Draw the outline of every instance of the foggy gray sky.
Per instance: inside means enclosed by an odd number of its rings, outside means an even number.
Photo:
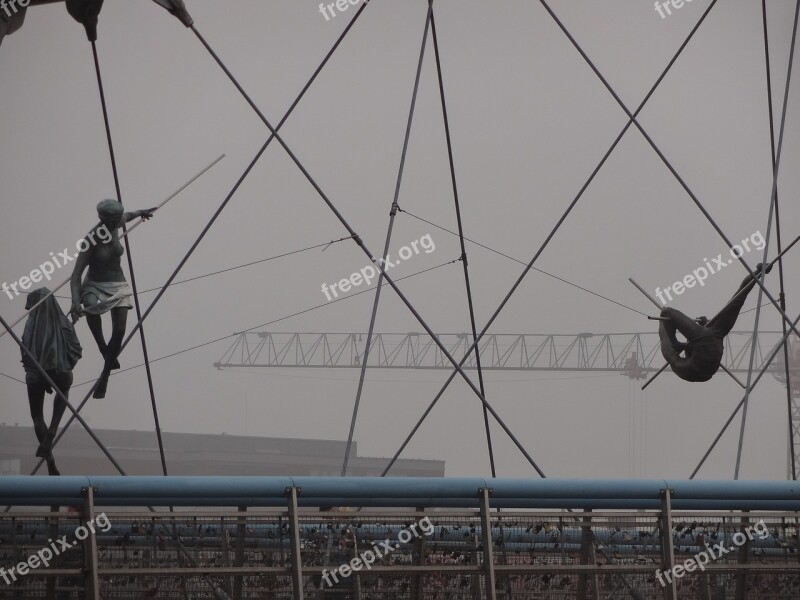
[[[436,17],[465,234],[518,259],[529,260],[628,119],[541,5],[529,0],[436,0]],[[139,289],[163,284],[269,133],[192,33],[152,1],[107,1],[100,18],[98,45],[125,205],[129,210],[155,205],[223,151],[225,160],[130,236]],[[13,282],[80,237],[96,222],[95,203],[115,195],[91,53],[83,30],[59,4],[29,9],[24,27],[0,46],[0,180],[2,184],[1,280]],[[688,384],[667,373],[646,391],[619,374],[493,372],[486,374],[488,399],[550,477],[687,477],[742,395],[724,374],[705,384]],[[771,177],[761,4],[755,0],[726,0],[717,4],[640,116],[641,123],[732,241],[766,230]],[[397,173],[427,7],[426,0],[373,0],[281,131],[285,141],[376,255],[382,250]],[[649,290],[669,285],[727,247],[639,133],[631,128],[535,266],[648,313],[654,309],[626,280],[632,275]],[[231,340],[153,364],[154,381],[163,429],[171,431],[346,439],[359,371],[297,369],[221,371],[212,367]],[[337,281],[365,265],[366,258],[352,241],[170,288],[144,326],[153,359],[325,302],[320,283]],[[327,23],[312,0],[188,1],[188,8],[201,32],[275,125],[356,11],[353,7]],[[279,145],[273,142],[178,277],[182,279],[344,237],[347,233]],[[631,110],[635,109],[710,2],[695,0],[663,20],[647,0],[551,0],[552,7]],[[531,271],[490,331],[500,333],[651,332],[656,326],[632,312]],[[456,228],[433,51],[429,42],[399,202],[402,207],[444,226]],[[356,435],[361,455],[391,456],[448,375],[447,371],[368,371]],[[445,459],[449,476],[489,474],[480,402],[457,377],[403,457]],[[783,478],[786,470],[786,394],[768,375],[751,397],[742,470],[743,478]],[[470,329],[461,266],[457,263],[399,284],[434,330],[453,333]],[[94,427],[153,430],[144,368],[112,377],[106,400],[91,400],[84,415]],[[779,185],[784,241],[799,234],[800,84],[795,63]],[[478,326],[482,327],[520,273],[523,266],[468,245]],[[265,328],[272,331],[367,331],[373,294],[368,293]],[[393,270],[397,278],[459,257],[458,239],[401,214],[396,221],[392,249],[430,233],[437,249]],[[783,98],[795,2],[768,0],[776,127]],[[736,264],[682,295],[674,306],[688,313],[714,315],[746,273]],[[423,331],[393,292],[383,289],[377,331]],[[0,422],[29,422],[25,386],[3,378],[0,382]],[[731,478],[739,428],[737,419],[699,476]],[[497,426],[493,428],[499,476],[536,476]],[[77,327],[85,352],[75,371],[76,384],[97,376],[102,364],[84,319]],[[788,314],[798,312],[800,249],[785,260]],[[24,379],[17,346],[7,335],[0,342],[0,372]],[[0,296],[0,314],[12,321],[24,311],[24,299]],[[142,362],[138,339],[120,356],[123,368]],[[778,314],[771,308],[762,314],[761,329],[779,329]],[[754,312],[741,316],[736,329],[752,328]],[[82,385],[70,393],[76,405],[89,388]],[[767,283],[777,297],[777,269]],[[145,307],[155,294],[141,295]]]

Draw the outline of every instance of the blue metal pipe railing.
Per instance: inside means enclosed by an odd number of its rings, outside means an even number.
[[[660,509],[661,489],[672,489],[672,508],[683,510],[767,510],[800,511],[800,483],[792,481],[619,480],[511,479],[467,478],[289,477],[140,477],[80,476],[46,477],[13,476],[0,478],[0,503],[18,506],[81,505],[83,488],[95,487],[95,502],[100,506],[241,506],[282,507],[286,505],[286,489],[299,487],[299,505],[307,507],[328,506],[478,508],[478,489],[491,489],[491,506],[501,508]]]

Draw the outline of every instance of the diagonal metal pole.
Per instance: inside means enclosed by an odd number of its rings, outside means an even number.
[[[724,425],[692,473],[689,478],[693,479],[715,447],[744,403],[745,397],[738,403],[733,412]],[[791,334],[791,332],[787,332],[773,350],[763,364],[757,376],[749,387],[750,393],[754,389],[764,374],[767,370],[782,346]],[[800,315],[794,320],[793,324],[796,325],[800,322]]]
[[[634,119],[629,117],[629,120],[576,195],[533,257],[526,266],[501,303],[487,323],[478,335],[476,340],[467,351],[459,364],[462,365],[472,353],[480,340],[500,313],[556,233],[572,211],[588,187],[633,123]],[[634,113],[634,118],[642,110],[666,76],[718,0],[713,0],[656,81]],[[453,370],[450,375],[393,457],[383,471],[382,476],[386,475],[410,441],[456,375],[457,371]]]
[[[552,10],[545,0],[539,0],[576,49],[595,73],[633,123],[686,192],[701,212],[732,251],[734,246],[707,210],[699,200],[653,140],[636,119],[636,115],[631,113],[627,107],[574,38],[565,27],[562,22]],[[785,322],[791,323],[791,319],[779,305],[772,295],[755,275],[753,271],[744,259],[741,253],[733,253],[749,274],[754,278],[761,289],[782,317]],[[792,324],[794,330],[800,337],[800,331]],[[798,0],[798,7],[800,7],[800,0]],[[776,169],[779,164],[779,156]]]
[[[462,261],[472,335],[475,348],[475,358],[480,390],[482,394],[486,396],[479,346],[477,342],[477,332],[474,308],[461,214],[451,137],[444,88],[440,54],[434,16],[431,12],[431,25],[439,88],[451,178]],[[491,473],[493,478],[497,476],[488,411],[484,405],[482,408],[488,449]]]
[[[395,218],[398,210],[398,202],[413,120],[430,24],[432,17],[432,0],[429,0],[429,7],[426,17],[413,90],[396,184],[385,241],[383,257],[388,256]],[[361,367],[359,381],[347,441],[341,474],[344,478],[347,471],[355,428],[361,399],[371,345],[383,283],[384,276],[382,271],[378,279]]]
[[[766,265],[773,220],[773,215],[777,199],[777,187],[779,172],[779,168],[782,152],[787,111],[797,30],[798,18],[800,14],[800,0],[797,0],[795,16],[786,81],[783,106],[778,141],[777,150],[771,153],[773,164],[773,177],[766,237],[762,263]],[[758,326],[760,317],[763,287],[759,290],[748,374],[748,388],[744,400],[734,475],[734,479],[738,479],[740,468],[749,399],[749,385],[751,379],[757,341]],[[760,277],[765,278],[766,273],[762,271]],[[785,331],[785,322],[782,323]]]
[[[384,275],[385,280],[393,289],[401,301],[408,309],[431,338],[450,363],[454,365],[456,371],[484,404],[501,427],[530,464],[541,473],[534,460],[495,410],[486,400],[478,388],[472,381],[462,367],[452,355],[391,277],[389,277],[380,261],[375,257],[314,179],[248,95],[213,49],[193,26],[192,29],[216,62],[249,104],[253,108],[312,186],[335,216],[350,234],[359,247]]]
[[[122,204],[121,188],[114,149],[107,106],[97,50],[96,43],[93,39],[91,44],[105,128],[114,181],[118,202]],[[139,331],[148,387],[154,419],[154,423],[163,475],[168,476],[168,472],[158,411],[144,328],[140,327]],[[122,228],[127,249],[127,258],[137,320],[141,321],[142,315],[133,263],[131,241],[127,236],[127,226],[123,220]]]
[[[120,354],[166,291],[192,254],[243,182],[275,136],[274,132],[259,150],[191,247],[167,281],[160,289],[155,298],[121,346]],[[342,41],[361,12],[359,11],[337,40],[294,101],[278,125],[278,129],[283,125],[329,60]],[[74,420],[74,415],[68,421],[53,442],[54,447]],[[79,413],[95,389],[97,382],[95,382],[77,409]],[[44,462],[40,460],[31,474],[35,474]]]
[[[771,73],[767,13],[766,8],[766,0],[762,0],[762,11],[764,38],[766,80],[771,151],[770,155],[773,172],[777,169],[774,124]],[[787,381],[786,385],[787,401],[789,446],[792,480],[797,479],[795,444],[792,426],[792,400],[791,383],[789,366],[788,341],[784,340],[783,348],[784,352],[784,367]],[[782,246],[778,192],[777,187],[774,193],[777,251],[780,256],[782,250]],[[783,264],[782,260],[778,260],[779,284],[779,301],[782,309],[786,311]],[[782,330],[785,336],[787,330],[786,323],[782,321]]]

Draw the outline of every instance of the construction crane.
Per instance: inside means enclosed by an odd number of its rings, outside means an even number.
[[[490,370],[559,371],[591,371],[618,372],[633,379],[644,379],[661,366],[658,335],[653,332],[641,333],[513,334],[485,334],[479,344],[482,369]],[[214,365],[218,368],[268,368],[273,367],[360,368],[366,341],[367,333],[323,333],[245,332],[237,335],[234,342]],[[410,332],[406,333],[374,333],[368,367],[387,369],[451,369],[450,361],[427,334]],[[725,340],[725,353],[722,364],[733,373],[746,373],[753,332],[731,332]],[[463,356],[471,348],[472,336],[466,333],[442,333],[437,336],[452,355]],[[756,364],[762,363],[781,339],[780,331],[761,331],[756,336]],[[778,354],[768,370],[784,383],[786,378],[782,366],[782,354]],[[793,343],[790,363],[800,366],[800,344]],[[476,369],[474,352],[462,366],[466,369]],[[799,383],[793,380],[794,389],[800,395]]]
[[[640,333],[510,334],[485,334],[479,342],[481,366],[486,371],[512,370],[521,371],[577,371],[615,372],[634,380],[643,380],[660,368],[662,362],[658,334],[654,332]],[[241,332],[214,366],[218,368],[297,368],[352,369],[361,367],[367,333]],[[442,351],[426,333],[373,333],[368,368],[450,370],[452,366]],[[796,460],[800,465],[800,343],[795,337],[789,344],[789,371],[788,384],[782,347],[767,370],[782,384],[789,385],[792,393],[792,433],[797,451]],[[732,373],[747,373],[753,336],[753,331],[730,332],[726,339],[722,365]],[[762,365],[782,339],[780,331],[757,332],[754,364]],[[437,336],[452,355],[458,357],[466,355],[473,341],[470,333],[442,333]],[[463,364],[464,369],[477,369],[474,351]]]

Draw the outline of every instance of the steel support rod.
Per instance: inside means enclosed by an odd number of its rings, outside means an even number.
[[[774,125],[772,91],[770,56],[766,0],[762,0],[762,12],[764,39],[766,80],[771,151],[770,155],[773,173],[777,171],[776,148]],[[790,475],[792,479],[797,479],[795,444],[793,428],[791,377],[789,368],[788,341],[784,339],[784,366],[786,377],[787,409],[788,419],[788,436]],[[782,244],[778,190],[776,186],[775,193],[775,212],[777,248],[778,254],[782,254]],[[786,311],[783,263],[781,259],[778,263],[779,287],[779,301],[782,309]],[[782,331],[786,334],[786,323],[782,321]]]
[[[444,87],[438,40],[435,24],[435,18],[432,11],[432,0],[430,0],[431,11],[430,15],[432,35],[443,118],[456,217],[459,241],[460,245],[472,338],[474,343],[475,357],[480,390],[482,395],[486,397],[485,385],[481,363],[474,307],[461,213],[449,122]],[[493,478],[497,476],[488,411],[484,404],[482,410],[486,435],[491,473]]]

